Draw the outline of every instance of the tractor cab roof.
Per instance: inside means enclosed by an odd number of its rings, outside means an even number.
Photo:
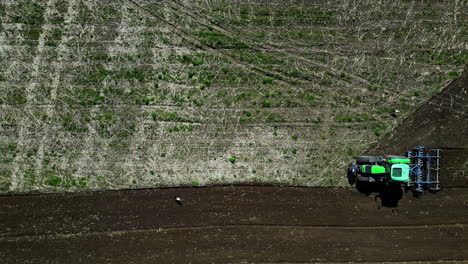
[[[409,174],[409,165],[405,164],[396,164],[391,166],[391,178],[393,181],[404,182],[408,182],[410,181]]]

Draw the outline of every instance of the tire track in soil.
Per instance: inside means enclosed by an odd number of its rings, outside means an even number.
[[[288,225],[222,225],[216,226],[212,225],[208,226],[164,227],[149,229],[131,229],[107,231],[87,232],[76,233],[58,234],[49,235],[45,234],[29,234],[14,236],[0,236],[0,243],[3,241],[11,242],[13,241],[17,242],[26,241],[54,239],[66,239],[105,235],[112,236],[120,236],[130,234],[138,234],[160,232],[168,233],[169,232],[192,231],[209,231],[212,229],[233,229],[237,228],[244,229],[276,229],[280,230],[287,229],[316,230],[331,231],[335,230],[342,231],[351,230],[363,232],[364,231],[387,230],[424,230],[430,232],[434,232],[434,230],[447,229],[459,229],[463,230],[468,227],[468,223],[464,224],[447,224],[425,225],[413,225],[391,226],[318,226]]]
[[[136,124],[136,132],[129,136],[129,140],[128,155],[125,156],[125,160],[121,166],[121,167],[124,172],[122,179],[127,179],[127,181],[131,181],[136,176],[138,177],[144,165],[141,161],[140,157],[137,155],[139,152],[146,139],[144,135],[145,124],[138,113],[138,111],[141,111],[141,106],[133,107],[126,108],[128,115],[133,117]],[[129,30],[131,22],[128,12],[129,6],[124,4],[120,8],[121,18],[116,39],[117,52],[113,49],[109,50],[112,58],[116,53],[120,54],[124,49],[131,54],[137,50],[137,47],[134,42],[130,42],[132,45],[123,46],[123,42],[127,43],[131,38],[126,34]]]
[[[99,106],[94,106],[90,107],[82,106],[79,108],[89,112],[91,120],[86,125],[87,131],[83,139],[78,139],[82,148],[79,150],[80,156],[77,160],[73,161],[75,163],[73,167],[77,167],[76,172],[72,175],[77,179],[83,175],[83,168],[85,164],[89,164],[93,161],[92,157],[97,154],[93,152],[93,147],[96,143],[96,141],[100,138],[95,128],[97,127],[95,119],[96,115],[99,111]],[[89,1],[84,3],[88,9],[92,10],[96,7],[94,2]],[[95,30],[94,26],[86,30],[91,34],[94,34]],[[77,106],[73,106],[73,110],[77,110]],[[71,107],[69,104],[68,106],[70,109]],[[70,89],[74,89],[71,86]],[[117,104],[115,107],[119,107]],[[78,166],[74,166],[77,164],[79,164]]]
[[[60,80],[61,74],[63,70],[61,63],[62,58],[67,54],[67,44],[71,38],[65,34],[59,41],[59,44],[56,50],[57,52],[57,57],[55,61],[50,61],[53,66],[53,75],[50,94],[50,103],[46,110],[47,118],[53,120],[56,112],[55,110],[57,97],[57,91],[60,84]],[[44,155],[44,150],[49,143],[55,133],[55,137],[58,135],[54,132],[58,130],[57,128],[44,122],[43,126],[46,131],[43,131],[43,136],[40,141],[37,153],[35,164],[35,170],[38,175],[42,174]],[[67,34],[70,30],[70,26],[76,19],[78,12],[78,5],[77,1],[71,1],[68,5],[67,11],[64,17],[63,31]]]
[[[195,11],[188,10],[190,9],[179,2],[170,0],[165,2],[170,5],[171,5],[174,11],[182,12],[193,19],[197,22],[202,25],[209,25],[213,28],[228,36],[239,39],[245,42],[250,45],[252,49],[256,51],[267,50],[273,50],[278,52],[289,57],[293,57],[304,62],[330,70],[338,76],[342,72],[332,67],[331,65],[319,63],[319,62],[290,53],[284,51],[274,44],[266,43],[259,44],[253,40],[234,33],[230,30],[229,30],[214,22],[213,23],[213,19],[206,19],[202,17],[203,15]],[[359,81],[362,85],[370,85],[371,83],[361,77],[349,72],[344,72],[348,75]],[[368,89],[363,88],[359,90],[362,92],[368,92]],[[314,77],[320,78],[318,75]],[[255,47],[259,45],[259,48]],[[177,9],[176,5],[179,7]]]
[[[26,153],[23,149],[25,147],[24,140],[27,136],[28,131],[27,119],[32,107],[34,106],[34,102],[36,98],[35,89],[37,86],[37,82],[30,82],[25,88],[26,106],[21,116],[22,120],[20,122],[17,142],[17,146],[20,150],[20,153]],[[41,32],[39,35],[35,56],[31,65],[29,78],[36,79],[41,73],[40,65],[43,59],[43,54],[45,49],[46,37],[52,29],[50,24],[43,24],[41,27]],[[19,153],[14,159],[12,163],[14,167],[12,173],[10,191],[14,191],[21,190],[22,186],[20,184],[25,180],[20,169],[22,163],[24,163],[24,157]],[[56,2],[56,0],[50,0],[45,3],[46,7],[43,15],[46,22],[49,21],[52,9]]]

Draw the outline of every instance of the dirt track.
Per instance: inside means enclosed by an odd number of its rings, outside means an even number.
[[[389,197],[366,196],[352,189],[239,186],[233,187],[183,188],[67,194],[0,196],[0,258],[3,263],[315,263],[468,263],[468,184],[466,163],[467,151],[465,103],[467,72],[463,76],[410,117],[376,148],[374,152],[399,151],[411,148],[410,144],[425,145],[444,149],[442,182],[445,189],[436,194],[427,193],[420,198],[415,198],[409,193],[403,193],[397,208],[381,207],[381,200]],[[178,205],[174,199],[175,195],[183,199],[183,205]],[[464,106],[455,112],[449,103]],[[453,100],[449,101],[440,96],[448,94]]]
[[[240,263],[276,263],[286,261],[296,262],[409,261],[468,260],[468,191],[464,189],[452,189],[436,194],[428,194],[418,200],[406,193],[397,208],[380,207],[379,199],[375,200],[373,196],[365,196],[353,190],[340,189],[262,187],[237,187],[188,188],[88,193],[68,195],[0,196],[0,258],[6,263]],[[183,198],[183,206],[176,204],[173,198],[177,195]]]

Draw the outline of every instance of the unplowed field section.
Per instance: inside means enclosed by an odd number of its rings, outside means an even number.
[[[420,198],[413,198],[411,194],[405,194],[397,208],[385,208],[372,196],[365,196],[354,190],[313,188],[234,186],[220,187],[188,188],[44,195],[10,196],[0,197],[0,258],[3,263],[266,263],[353,262],[414,261],[418,263],[433,263],[439,260],[454,260],[459,262],[468,258],[468,189],[447,189],[436,194],[427,194]],[[174,196],[182,197],[182,205],[176,204]]]

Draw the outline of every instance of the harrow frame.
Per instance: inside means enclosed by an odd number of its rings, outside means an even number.
[[[411,181],[406,184],[407,188],[415,191],[421,193],[427,189],[431,191],[439,191],[441,187],[440,186],[439,175],[440,167],[441,149],[429,149],[429,151],[425,151],[425,146],[421,146],[407,152],[407,156],[411,162],[410,169],[410,173]]]

